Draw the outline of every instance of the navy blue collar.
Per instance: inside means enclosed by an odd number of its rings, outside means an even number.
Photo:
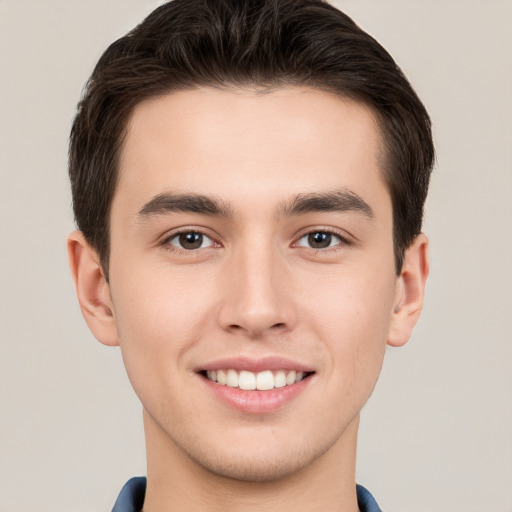
[[[146,488],[146,477],[134,477],[127,482],[122,489],[113,507],[112,512],[139,512],[142,510]],[[357,485],[357,492],[358,506],[361,512],[382,512],[371,493],[362,486]]]

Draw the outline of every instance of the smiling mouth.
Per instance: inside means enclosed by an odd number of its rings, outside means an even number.
[[[218,385],[250,391],[256,390],[261,391],[283,388],[290,386],[307,378],[315,372],[306,372],[290,370],[279,370],[275,371],[267,370],[255,373],[247,370],[223,369],[217,370],[204,370],[199,373],[211,381],[217,383]]]

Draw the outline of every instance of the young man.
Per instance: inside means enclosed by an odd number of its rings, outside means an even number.
[[[131,383],[142,403],[147,451],[147,478],[132,479],[122,490],[113,511],[146,511],[380,511],[370,492],[355,484],[356,445],[359,415],[377,380],[386,346],[406,344],[420,313],[428,270],[427,239],[421,232],[422,212],[434,156],[429,118],[420,100],[386,51],[344,14],[320,0],[176,0],[159,7],[136,29],[110,46],[97,64],[80,105],[71,133],[70,170],[77,230],[68,237],[70,263],[82,312],[95,337],[104,344],[120,346]]]

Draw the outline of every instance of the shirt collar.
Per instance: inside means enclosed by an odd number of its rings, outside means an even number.
[[[112,512],[141,512],[145,496],[146,486],[146,477],[134,477],[127,482],[122,489],[113,507]],[[356,488],[357,492],[358,506],[361,512],[382,512],[375,500],[369,491],[358,484]]]

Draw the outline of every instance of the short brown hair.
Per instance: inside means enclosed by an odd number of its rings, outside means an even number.
[[[328,91],[362,102],[370,107],[379,120],[385,151],[382,167],[393,205],[393,234],[396,272],[401,270],[404,252],[421,230],[423,212],[434,156],[430,119],[424,106],[393,59],[378,42],[362,30],[346,15],[323,0],[173,0],[154,10],[141,24],[111,45],[101,57],[88,82],[78,108],[70,136],[69,167],[76,224],[97,253],[108,280],[110,209],[117,181],[119,157],[128,121],[134,107],[144,99],[173,91],[203,86],[226,87],[256,87],[270,90],[288,85],[305,86]]]

